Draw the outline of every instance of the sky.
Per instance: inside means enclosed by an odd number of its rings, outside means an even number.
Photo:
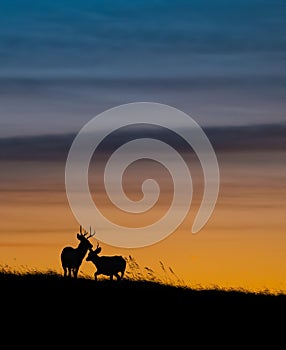
[[[102,243],[102,254],[118,254],[135,256],[143,270],[146,266],[162,274],[160,260],[189,285],[230,287],[260,290],[286,291],[285,181],[286,175],[286,25],[286,1],[243,0],[143,1],[75,1],[11,0],[0,2],[0,265],[28,269],[54,269],[62,273],[59,258],[60,250],[66,245],[77,246],[76,235],[79,225],[70,208],[65,191],[65,163],[72,141],[81,128],[96,115],[119,105],[136,102],[155,102],[169,105],[189,114],[205,131],[216,153],[220,170],[220,191],[214,212],[204,229],[196,236],[189,232],[202,195],[202,175],[197,164],[184,146],[180,148],[194,176],[195,189],[193,206],[183,223],[167,239],[148,247],[133,249],[121,249]],[[133,199],[140,199],[140,187],[149,170],[161,185],[161,198],[154,210],[143,217],[120,214],[106,198],[100,182],[91,185],[106,215],[125,225],[134,225],[155,220],[161,216],[170,202],[170,180],[164,170],[151,162],[138,164],[127,173],[126,190]],[[94,273],[92,264],[82,263],[81,275]],[[176,143],[170,136],[149,130],[152,135]],[[108,146],[114,148],[124,135],[117,135]],[[97,169],[102,180],[104,152]]]
[[[139,101],[159,102],[173,106],[191,115],[202,126],[215,126],[273,123],[285,122],[285,71],[286,31],[285,24],[286,6],[284,1],[241,0],[223,1],[202,0],[173,2],[168,0],[150,1],[34,1],[11,0],[0,2],[0,137],[77,132],[89,119],[109,108],[125,103]]]

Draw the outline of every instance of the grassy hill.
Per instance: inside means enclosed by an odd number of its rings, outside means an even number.
[[[256,293],[237,290],[205,289],[195,289],[167,284],[161,282],[127,278],[119,282],[106,280],[95,281],[90,278],[81,277],[76,280],[64,277],[54,272],[26,272],[19,273],[3,270],[0,275],[2,339],[13,330],[21,331],[25,337],[41,338],[45,344],[52,340],[73,342],[72,340],[96,344],[99,341],[120,343],[120,338],[125,339],[125,343],[136,348],[151,337],[153,345],[158,341],[161,347],[175,342],[179,348],[188,347],[195,341],[200,341],[202,348],[204,343],[212,339],[212,344],[226,342],[231,349],[234,341],[237,344],[243,340],[249,347],[254,340],[256,348],[267,335],[273,344],[284,336],[284,321],[286,313],[286,294],[275,295],[266,293]],[[9,342],[19,339],[9,336]],[[215,339],[209,338],[211,334],[215,334]],[[136,345],[130,341],[135,337]],[[273,328],[277,334],[273,337]],[[231,337],[231,343],[225,341]]]
[[[1,271],[0,280],[2,300],[11,301],[15,304],[21,304],[23,300],[28,301],[31,309],[40,303],[42,308],[50,306],[63,308],[66,304],[73,306],[88,304],[92,308],[100,308],[108,310],[118,307],[132,313],[135,309],[139,312],[145,313],[149,310],[168,311],[178,315],[182,312],[194,314],[207,311],[209,314],[218,312],[227,316],[236,313],[251,313],[256,314],[282,313],[286,312],[286,294],[255,293],[242,290],[204,289],[197,289],[155,281],[125,278],[121,281],[111,281],[104,279],[96,281],[88,277],[80,277],[76,280],[71,278],[65,278],[60,274],[52,271],[42,272],[21,272]]]

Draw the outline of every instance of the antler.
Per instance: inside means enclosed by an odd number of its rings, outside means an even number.
[[[88,231],[87,231],[83,228],[82,227],[80,224],[80,234],[84,236],[86,236],[88,233]],[[85,237],[87,238],[91,237],[90,235],[89,237]]]
[[[84,236],[88,239],[89,238],[95,235],[96,232],[94,230],[92,234],[91,232],[91,225],[90,228],[90,232],[86,231],[88,230],[83,229],[81,225],[80,226],[80,234]],[[87,234],[89,233],[89,236],[86,237]],[[83,232],[84,230],[84,234]]]
[[[97,245],[95,250],[94,251],[95,254],[99,254],[100,253],[102,249],[99,245],[99,242],[97,242]]]
[[[96,231],[93,231],[93,233],[91,233],[91,225],[90,227],[90,233],[88,237],[85,238],[88,238],[93,237],[95,235]]]

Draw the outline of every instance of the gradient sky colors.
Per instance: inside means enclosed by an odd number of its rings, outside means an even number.
[[[284,0],[267,1],[263,0],[219,0],[171,1],[167,0],[151,1],[136,0],[128,1],[32,1],[11,0],[0,3],[0,112],[1,116],[0,135],[4,136],[75,132],[94,115],[120,104],[137,101],[148,101],[164,103],[178,108],[191,115],[201,126],[220,125],[232,125],[268,123],[285,121],[285,63],[286,33],[285,22],[286,10]]]
[[[30,1],[12,0],[0,3],[0,214],[0,264],[19,267],[60,269],[59,252],[64,245],[76,245],[77,222],[73,216],[66,198],[64,182],[64,166],[68,150],[74,136],[87,121],[105,110],[127,102],[146,101],[164,103],[188,113],[203,127],[215,147],[221,171],[221,189],[215,212],[204,229],[196,236],[188,232],[200,199],[196,196],[190,214],[175,233],[163,241],[150,247],[131,250],[120,249],[103,244],[103,254],[133,255],[141,265],[160,271],[159,261],[170,267],[189,284],[279,290],[286,291],[285,181],[286,177],[286,58],[286,4],[283,0],[183,1]],[[152,220],[161,215],[168,202],[170,187],[163,173],[161,204],[147,218],[115,217],[122,222]],[[137,188],[146,168],[139,164],[136,169],[131,170],[126,188],[132,198],[138,198]],[[102,196],[103,210],[114,216],[113,210]],[[94,267],[85,262],[81,271],[91,274]],[[159,177],[162,171],[149,164],[152,174]],[[195,169],[195,180],[200,190],[202,178]]]

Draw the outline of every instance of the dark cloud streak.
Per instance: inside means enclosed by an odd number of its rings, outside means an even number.
[[[203,128],[216,152],[228,152],[271,151],[286,151],[286,124],[266,125],[238,127],[228,127],[220,128],[216,127],[208,128]],[[4,138],[0,139],[0,160],[19,160],[24,161],[28,160],[35,161],[65,161],[67,157],[69,149],[76,134],[68,134],[66,135],[48,135],[28,137],[20,137]],[[123,143],[135,138],[146,137],[152,137],[169,143],[179,151],[191,151],[190,147],[178,137],[170,131],[150,127],[146,128],[127,129],[116,132],[99,146],[98,152],[110,153]]]

